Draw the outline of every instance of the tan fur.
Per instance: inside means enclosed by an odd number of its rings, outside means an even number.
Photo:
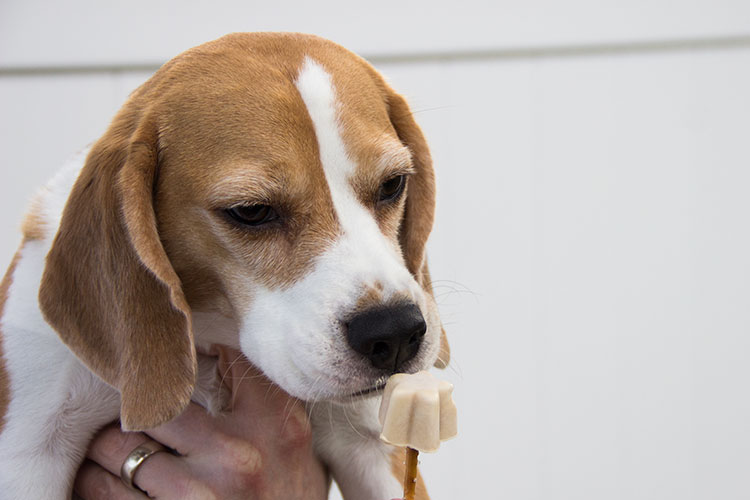
[[[391,469],[394,476],[399,482],[403,483],[405,475],[406,448],[396,448],[391,454]],[[423,479],[421,474],[417,474],[417,483],[416,487],[415,500],[429,500],[429,496]]]
[[[366,290],[358,300],[354,308],[354,312],[366,311],[378,305],[382,304],[383,297],[382,290],[375,287],[368,287]]]
[[[10,399],[10,381],[6,367],[2,343],[3,339],[2,332],[2,324],[0,321],[0,432],[1,434],[5,424],[5,419]],[[20,249],[15,255],[4,277],[0,283],[0,319],[3,317],[5,305],[10,287],[12,283],[12,277],[20,258]]]
[[[196,364],[191,321],[191,310],[215,311],[236,318],[241,312],[232,308],[252,302],[253,292],[246,284],[254,281],[270,288],[284,288],[298,281],[339,234],[340,229],[322,167],[313,125],[294,83],[305,57],[313,57],[333,76],[340,106],[339,117],[346,149],[359,167],[352,181],[362,201],[371,206],[383,233],[401,247],[409,272],[431,293],[423,250],[433,222],[435,197],[434,175],[427,145],[404,100],[392,91],[370,64],[333,43],[312,36],[289,34],[234,34],[189,50],[167,63],[130,96],[103,137],[93,146],[64,211],[60,227],[47,260],[39,296],[42,312],[70,348],[96,373],[122,392],[122,424],[130,430],[154,427],[183,411],[194,386]],[[223,211],[239,204],[267,204],[278,208],[283,219],[274,230],[249,230],[232,223]],[[380,183],[400,173],[411,173],[405,199],[385,209],[374,204]]]
[[[389,297],[388,301],[384,301],[383,296],[383,288],[381,283],[377,282],[372,287],[368,287],[358,300],[352,312],[352,314],[369,310],[374,308],[379,307],[404,303],[408,303],[410,299],[406,293],[396,293]]]
[[[42,197],[37,195],[32,201],[28,210],[24,217],[21,228],[24,239],[29,241],[38,240],[43,240],[47,235],[48,229],[46,220],[42,211]]]
[[[94,146],[76,183],[63,213],[60,228],[48,255],[39,294],[40,306],[47,320],[58,332],[63,340],[92,370],[122,392],[121,418],[125,429],[142,429],[155,426],[176,416],[190,400],[195,380],[196,362],[189,311],[179,282],[160,243],[151,201],[156,167],[156,131],[148,116],[138,116],[126,105],[106,135]]]

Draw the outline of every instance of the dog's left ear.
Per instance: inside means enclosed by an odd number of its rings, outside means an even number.
[[[399,239],[406,266],[423,289],[434,296],[426,257],[425,246],[433,225],[435,209],[435,176],[430,153],[423,133],[413,118],[413,114],[403,97],[389,89],[388,103],[390,119],[402,143],[410,149],[416,174],[409,179],[404,217],[399,232]],[[444,328],[441,334],[441,343],[439,357],[434,366],[445,369],[450,359],[450,350]]]
[[[121,423],[125,430],[140,430],[155,427],[178,415],[190,401],[196,375],[196,359],[191,323],[191,312],[183,293],[180,282],[160,241],[153,202],[158,174],[158,132],[153,118],[141,116],[132,99],[118,115],[109,130],[93,147],[67,202],[56,237],[48,254],[39,293],[39,302],[45,318],[71,350],[95,373],[121,392]]]

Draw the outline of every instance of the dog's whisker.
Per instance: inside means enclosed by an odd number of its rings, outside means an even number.
[[[334,431],[334,427],[333,408],[329,403],[328,408],[329,420],[331,431],[332,434]]]
[[[468,295],[473,297],[477,297],[479,295],[470,291],[454,289],[449,289],[451,290],[441,291],[433,295],[437,301],[438,299],[453,295]]]
[[[239,378],[236,385],[235,390],[232,395],[231,407],[233,412],[234,405],[236,401],[237,395],[239,391],[240,384],[244,381],[247,374],[251,369],[252,371],[252,366],[248,366],[245,371]]]
[[[428,112],[445,110],[458,107],[455,105],[442,105],[428,108],[423,108],[416,110],[410,110],[410,112],[398,115],[397,119],[401,119],[415,116],[416,114],[420,114]],[[388,125],[382,129],[381,133],[386,133],[389,129]]]
[[[343,405],[342,408],[345,418],[352,429],[358,436],[364,440],[367,440],[367,438],[359,432],[359,431],[356,427],[351,421],[347,413],[347,409],[346,405]]]
[[[317,387],[322,377],[322,374],[319,374],[314,381],[311,387],[314,392],[313,399],[309,402],[309,406],[307,407],[308,411],[308,416],[311,417],[313,413],[316,404],[321,392]]]
[[[266,404],[268,402],[269,398],[273,396],[272,389],[273,391],[273,386],[269,384],[266,389],[264,396],[264,404]]]
[[[444,279],[434,279],[436,280],[431,280],[429,283],[430,286],[435,286],[439,284],[443,284],[445,283],[464,288],[465,289],[470,290],[470,288],[462,283],[454,280]]]
[[[265,375],[261,374],[258,374],[254,375],[244,375],[240,377],[235,377],[236,380],[240,380],[244,381],[249,380],[263,379],[267,378]]]
[[[285,429],[289,419],[292,413],[292,409],[295,403],[293,399],[288,398],[286,402],[282,411],[282,415],[284,415],[283,422],[281,428],[282,434]]]
[[[450,363],[447,364],[447,368],[452,372],[458,377],[463,380],[463,372],[461,368],[460,363],[455,356],[450,358]],[[438,356],[438,357],[444,364],[444,361]]]
[[[455,293],[463,293],[476,296],[480,296],[481,295],[470,288],[458,282],[453,281],[449,280],[434,281],[430,285],[434,290],[447,289]]]
[[[216,395],[218,401],[222,388],[223,387],[227,377],[235,363],[237,363],[244,356],[240,353],[235,358],[224,371],[221,375],[220,382],[217,387],[217,391]]]

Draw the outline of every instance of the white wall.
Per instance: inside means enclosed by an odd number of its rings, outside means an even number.
[[[150,68],[191,45],[232,30],[298,30],[323,34],[367,55],[410,99],[431,142],[439,177],[438,217],[429,252],[443,317],[452,340],[454,363],[444,375],[455,383],[461,435],[434,455],[423,456],[423,468],[434,500],[476,497],[519,500],[606,499],[703,500],[750,499],[750,362],[750,139],[750,3],[737,1],[569,1],[539,0],[461,3],[380,2],[368,13],[352,2],[281,2],[262,6],[230,0],[210,9],[207,4],[132,1],[126,7],[76,0],[60,3],[5,0],[0,6],[0,230],[0,259],[8,262],[19,239],[17,227],[25,200],[67,157],[99,135],[127,93],[148,76]]]

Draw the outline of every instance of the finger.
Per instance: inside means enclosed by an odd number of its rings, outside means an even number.
[[[125,486],[117,476],[111,474],[101,467],[93,462],[86,460],[79,470],[74,483],[74,491],[82,500],[145,500],[147,497],[140,492],[131,489]]]
[[[147,432],[159,441],[179,451],[187,460],[191,464],[208,462],[217,465],[221,464],[237,469],[253,471],[261,464],[261,455],[257,448],[249,440],[244,437],[242,432],[232,432],[232,426],[228,426],[225,418],[212,418],[203,408],[198,405],[191,403],[183,414],[163,425]],[[242,431],[252,430],[253,424],[251,419],[242,417]]]
[[[89,446],[87,457],[92,460],[111,473],[119,477],[120,468],[129,454],[137,447],[150,439],[149,437],[139,432],[123,432],[116,423],[106,427],[97,434]]]
[[[111,425],[102,430],[95,438],[88,451],[88,458],[116,477],[120,476],[121,467],[129,455],[139,446],[152,439],[141,432],[122,432],[117,425]],[[155,453],[145,459],[137,469],[133,479],[135,483],[145,490],[141,477],[145,475],[144,470],[155,470],[162,474],[171,474],[182,469],[177,462],[177,457],[168,452],[164,451]]]
[[[158,452],[148,457],[138,468],[133,477],[133,484],[145,492],[150,498],[163,499],[178,499],[182,500],[195,499],[216,498],[203,484],[198,478],[195,471],[191,471],[185,459],[166,452]]]
[[[183,490],[190,480],[187,466],[182,459],[166,451],[160,451],[150,455],[138,466],[133,475],[133,483],[150,497],[159,498],[188,498],[188,496],[175,496],[174,491]],[[142,433],[122,432],[116,424],[107,427],[96,436],[89,449],[88,457],[110,475],[119,480],[122,465],[130,454],[139,446],[146,442],[151,441],[150,437]],[[121,483],[125,490],[129,488]]]
[[[212,443],[215,438],[217,423],[201,406],[191,402],[181,414],[165,424],[149,430],[148,435],[159,442],[177,451],[180,455],[189,456],[197,452],[204,451],[211,449]]]

